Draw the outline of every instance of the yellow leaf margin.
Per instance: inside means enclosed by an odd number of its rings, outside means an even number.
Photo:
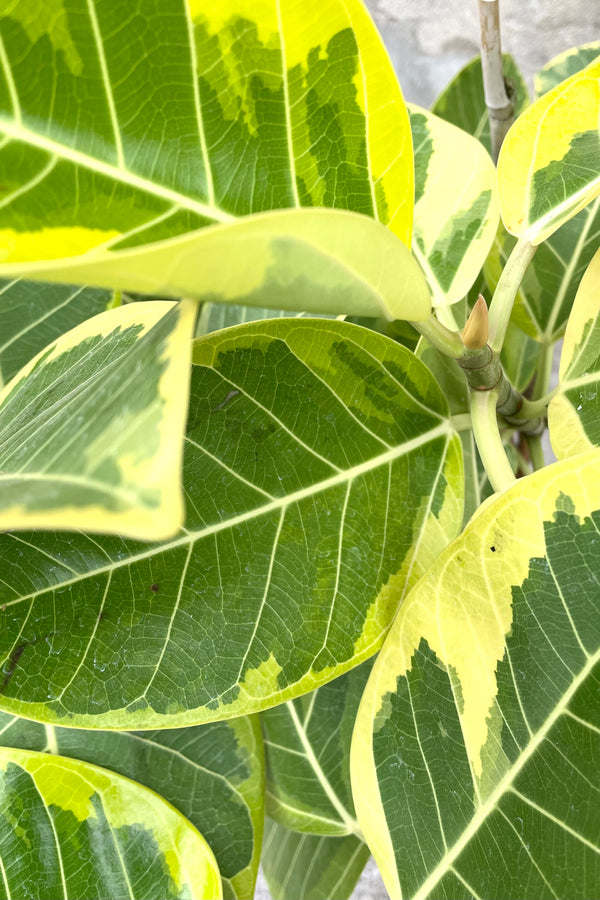
[[[514,487],[493,499],[467,526],[463,533],[451,543],[406,598],[375,664],[364,693],[355,726],[351,752],[351,773],[357,818],[392,899],[402,897],[392,841],[386,821],[373,754],[373,733],[380,725],[376,717],[384,715],[384,697],[396,691],[397,679],[412,669],[412,657],[424,638],[441,665],[454,669],[464,703],[460,717],[465,745],[475,784],[480,786],[480,803],[476,817],[482,820],[492,809],[507,777],[490,790],[490,771],[486,770],[485,748],[491,721],[489,714],[497,694],[496,667],[503,657],[512,622],[512,585],[520,585],[527,578],[531,558],[546,556],[543,521],[552,521],[560,494],[567,494],[577,516],[584,518],[600,508],[600,449],[552,465],[519,481]],[[454,845],[419,890],[419,896],[426,897],[463,847]]]

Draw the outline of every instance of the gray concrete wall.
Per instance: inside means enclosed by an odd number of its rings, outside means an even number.
[[[365,0],[385,42],[407,100],[428,107],[444,87],[469,60],[479,52],[478,14],[477,0]],[[571,47],[600,40],[600,2],[596,0],[501,0],[502,49],[512,54],[532,90],[534,73],[554,56]],[[364,871],[351,900],[385,900],[388,896],[372,858]],[[271,900],[262,875],[255,895],[258,900]]]
[[[367,4],[383,37],[399,77],[406,99],[428,107],[445,85],[468,60],[479,52],[477,0],[367,0]],[[600,4],[595,0],[501,0],[502,47],[504,51],[512,54],[531,86],[534,73],[551,58],[567,48],[600,39]]]

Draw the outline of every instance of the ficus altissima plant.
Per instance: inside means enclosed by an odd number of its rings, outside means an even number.
[[[0,4],[0,767],[0,898],[76,899],[252,898],[259,862],[275,899],[347,898],[371,853],[392,898],[589,900],[600,892],[600,177],[600,44],[569,50],[541,70],[532,99],[511,57],[495,94],[490,40],[428,110],[406,104],[382,44],[361,0],[7,0]],[[552,353],[564,335],[558,386],[550,389]],[[547,466],[541,438],[547,426],[557,462]]]

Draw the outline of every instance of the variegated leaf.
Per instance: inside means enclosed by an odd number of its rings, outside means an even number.
[[[0,746],[0,860],[2,895],[6,898],[63,898],[69,900],[93,897],[127,900],[216,900],[221,896],[221,882],[214,856],[202,836],[183,816],[153,792],[113,772],[74,759]]]
[[[566,50],[553,58],[535,75],[535,92],[537,97],[542,96],[562,81],[579,72],[597,58],[600,54],[600,40]]]
[[[507,231],[534,245],[541,243],[600,194],[600,136],[598,128],[598,117],[600,109],[600,62],[596,61],[543,95],[517,119],[504,140],[498,162],[498,175],[501,213]]]
[[[43,725],[0,712],[0,744],[5,747],[51,753],[101,766],[152,789],[176,809],[203,834],[215,857],[221,873],[225,900],[244,900],[253,894],[261,848],[264,810],[264,770],[260,727],[257,718],[247,717],[185,729],[138,732],[102,732]]]
[[[282,319],[245,325],[198,340],[195,350],[184,472],[188,517],[184,531],[165,544],[141,545],[115,538],[38,532],[0,536],[0,649],[3,673],[0,706],[7,711],[56,724],[126,729],[189,725],[261,710],[316,688],[370,657],[379,647],[403,595],[459,529],[462,516],[462,464],[459,445],[443,395],[425,366],[403,347],[377,333],[335,320]]]
[[[93,289],[87,289],[64,285],[53,285],[19,280],[0,283],[0,389],[4,386],[24,365],[61,335],[113,305],[118,305],[118,301],[113,292]]]
[[[540,245],[523,278],[514,306],[512,321],[528,335],[540,343],[549,345],[562,335],[579,282],[594,252],[600,238],[600,200],[597,199],[565,224]],[[489,150],[488,114],[484,95],[480,61],[478,57],[467,65],[434,104],[432,111],[478,137]],[[485,264],[486,293],[494,290],[516,240],[501,226]],[[589,51],[583,47],[581,55],[569,50],[568,64],[562,56],[551,62],[542,70],[545,90],[555,87],[562,79],[590,62]],[[516,114],[520,114],[528,105],[527,91],[522,78],[511,59],[505,56],[506,74],[516,87]],[[528,357],[533,359],[535,348],[528,344]],[[508,349],[511,359],[515,355]]]
[[[262,864],[273,900],[288,900],[292,897],[296,900],[349,900],[364,867],[370,856],[369,848],[355,836],[331,837],[294,832],[267,818],[265,828],[265,841]]]
[[[434,305],[439,306],[451,305],[464,297],[477,277],[496,234],[499,220],[495,168],[489,155],[477,140],[425,110],[411,105],[410,115],[415,151],[415,212],[413,251],[424,271],[430,286]]]
[[[123,534],[140,539],[159,540],[173,535],[184,520],[180,481],[180,465],[187,408],[190,350],[195,318],[195,304],[165,301],[128,305],[102,313],[66,333],[30,361],[0,393],[0,529],[9,530],[32,528],[80,529]]]
[[[42,10],[27,0],[7,0],[0,15],[0,269],[4,274],[85,283],[177,297],[185,295],[250,304],[326,311],[330,290],[338,284],[346,311],[373,314],[369,295],[378,294],[376,315],[386,306],[398,316],[397,291],[387,298],[385,280],[373,279],[368,257],[393,257],[400,270],[412,263],[399,244],[410,244],[413,181],[410,129],[402,95],[379,36],[360,0],[323,0],[317,14],[308,14],[300,0],[186,0],[159,0],[137,11],[123,0],[107,4],[92,0],[46,0]],[[406,309],[409,319],[427,315],[426,301]],[[345,217],[341,209],[363,214]]]
[[[598,580],[598,548],[600,528],[600,452],[596,450],[529,475],[484,508],[444,552],[404,602],[365,689],[354,735],[351,764],[355,805],[360,823],[392,898],[484,898],[585,900],[595,894],[600,873],[598,761],[600,757],[600,719],[597,699],[600,656],[600,590]]]
[[[548,346],[563,334],[580,281],[600,241],[600,198],[596,198],[584,209],[562,226],[540,245],[521,283],[512,316],[514,323],[536,340]],[[538,95],[546,93],[566,78],[586,67],[600,52],[600,44],[592,44],[570,50],[552,60],[537,74],[536,85]],[[493,290],[516,240],[501,229],[485,268],[488,285]]]

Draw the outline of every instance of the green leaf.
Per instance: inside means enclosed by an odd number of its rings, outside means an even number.
[[[360,0],[323,0],[316,17],[289,0],[196,0],[157,0],[135,13],[124,0],[109,4],[77,0],[66,10],[62,0],[46,0],[42,13],[31,0],[8,0],[0,17],[0,240],[4,272],[172,296],[188,296],[266,306],[321,309],[316,298],[336,272],[344,295],[350,278],[362,314],[371,315],[368,298],[380,283],[360,285],[370,269],[359,260],[364,242],[363,262],[381,241],[399,264],[404,258],[393,237],[410,246],[413,186],[410,128],[402,94],[379,35]],[[391,231],[385,237],[372,218]],[[393,290],[389,307],[397,315]],[[362,215],[345,217],[342,209]]]
[[[289,830],[267,818],[265,825],[265,842],[262,859],[262,864],[270,892],[274,900],[289,900],[290,896],[297,900],[348,900],[370,855],[368,847],[355,836],[331,837],[303,834]]]
[[[106,310],[113,301],[114,295],[108,291],[78,288],[64,285],[51,285],[18,280],[11,282],[0,282],[0,387],[17,374],[20,369],[36,355],[60,336],[90,318]]]
[[[600,726],[597,698],[600,655],[600,594],[597,577],[600,518],[600,452],[593,451],[523,478],[484,508],[446,550],[405,600],[366,686],[354,734],[351,763],[354,797],[360,824],[392,897],[433,898],[582,899],[593,896],[598,884],[600,812],[597,778]]]
[[[498,178],[501,212],[506,230],[531,244],[540,244],[600,194],[600,136],[598,128],[598,116],[600,109],[600,62],[596,61],[557,86],[540,98],[519,117],[507,134],[501,149],[498,162]]]
[[[0,265],[0,273],[13,276],[26,272],[28,276],[48,280],[65,280],[66,275],[75,282],[110,287],[117,285],[133,292],[179,297],[184,296],[249,306],[301,309],[311,312],[351,313],[417,320],[426,318],[430,311],[429,289],[419,266],[403,243],[389,230],[371,218],[337,210],[315,209],[271,212],[150,246],[123,251],[108,258],[94,251],[74,260],[66,272],[62,262],[32,263],[25,268],[19,264]]]
[[[531,337],[542,343],[553,343],[563,334],[578,284],[594,252],[600,237],[600,201],[596,200],[549,237],[539,248],[525,275],[516,299],[512,318],[514,323]],[[433,105],[433,112],[479,138],[486,148],[490,149],[489,118],[485,101],[479,56],[466,66]],[[485,265],[487,287],[493,292],[516,240],[501,227]],[[529,101],[526,86],[512,59],[505,55],[505,70],[516,89],[516,114],[520,115],[526,108]],[[561,58],[544,70],[544,79],[547,89],[554,87],[567,75]],[[590,60],[582,55],[579,61],[579,68],[583,68]],[[534,356],[534,348],[529,345],[528,356]],[[570,67],[574,66],[576,56],[570,56]]]
[[[481,59],[478,55],[462,69],[438,97],[432,106],[432,113],[462,129],[479,140],[490,153],[491,145],[488,109],[485,102]],[[511,83],[514,93],[515,116],[520,115],[529,104],[529,97],[526,83],[512,56],[503,53],[503,59],[505,76]]]
[[[520,286],[512,316],[513,322],[536,340],[549,345],[563,335],[579,283],[591,260],[600,240],[600,199],[599,197],[561,227],[539,246]],[[560,84],[563,79],[583,69],[600,51],[600,44],[593,44],[567,51],[549,62],[539,74],[536,82],[538,93],[544,93]],[[487,282],[493,291],[515,242],[502,228],[485,268]]]
[[[553,343],[563,335],[580,281],[594,254],[600,239],[600,197],[567,222],[539,246],[525,274],[516,297],[512,318],[514,324],[536,341],[547,344]],[[501,273],[516,242],[514,238],[501,228],[484,268],[487,283],[491,292],[495,289]]]
[[[579,287],[567,329],[561,355],[558,391],[551,401],[548,412],[549,429],[553,451],[559,459],[566,458],[600,445],[600,418],[599,414],[600,374],[600,250],[595,255]]]
[[[83,529],[123,534],[141,539],[162,539],[173,535],[181,525],[183,514],[179,471],[186,411],[190,345],[195,316],[195,304],[187,302],[178,305],[169,301],[135,304],[113,309],[86,321],[61,337],[30,361],[0,393],[0,526],[3,530],[33,528]]]
[[[566,50],[553,58],[536,74],[534,79],[536,96],[542,96],[561,82],[580,71],[600,56],[600,42],[597,41]]]
[[[198,337],[220,330],[253,321],[291,316],[302,316],[302,313],[289,310],[239,306],[234,304],[223,304],[207,303],[202,306],[197,322],[196,335]]]
[[[542,349],[541,345],[529,336],[511,320],[508,327],[500,358],[506,375],[516,390],[523,392],[527,389],[535,376]]]
[[[215,856],[221,875],[226,898],[252,897],[259,861],[263,826],[264,784],[262,744],[259,724],[256,718],[241,717],[228,723],[215,723],[193,728],[150,732],[107,732],[46,726],[0,712],[0,742],[3,746],[48,752],[102,766],[152,789],[181,813],[202,833]]]
[[[289,701],[261,714],[267,767],[267,811],[274,820],[295,831],[324,835],[342,835],[352,833],[361,836],[355,817],[350,784],[350,740],[361,696],[373,663],[369,661],[326,685],[294,701]]]
[[[0,748],[0,858],[3,894],[7,897],[49,897],[56,898],[109,897],[113,900],[169,900],[173,898],[217,898],[221,896],[220,875],[213,855],[201,834],[180,814],[156,794],[121,776],[81,761],[24,750]]]
[[[178,727],[257,711],[315,689],[375,653],[405,592],[457,532],[462,516],[462,470],[459,442],[448,417],[447,403],[425,366],[406,349],[375,332],[333,320],[281,319],[247,325],[199,339],[195,348],[184,472],[188,514],[185,530],[169,542],[147,546],[112,538],[38,532],[0,536],[0,667],[0,706],[6,711],[67,726],[120,728]]]
[[[484,262],[497,231],[499,216],[496,192],[496,170],[490,157],[477,140],[425,110],[411,105],[410,114],[415,156],[415,212],[413,251],[421,265],[431,288],[434,306],[448,306],[462,299],[474,282]]]

